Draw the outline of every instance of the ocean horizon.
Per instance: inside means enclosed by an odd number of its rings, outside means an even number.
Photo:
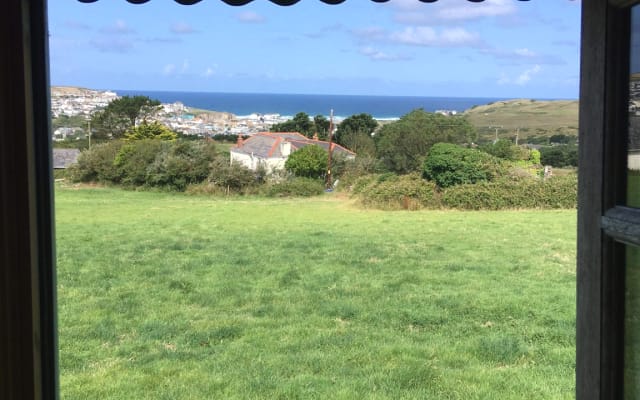
[[[377,119],[396,119],[416,109],[421,108],[429,112],[440,110],[456,111],[460,113],[474,106],[487,104],[498,101],[511,100],[506,98],[476,97],[439,97],[359,95],[293,94],[245,93],[195,92],[165,91],[133,90],[113,90],[119,95],[143,95],[167,103],[181,102],[188,107],[223,112],[229,112],[239,116],[247,116],[253,114],[278,114],[284,117],[290,117],[299,112],[304,112],[311,116],[320,115],[329,116],[332,109],[335,118],[340,119],[348,117],[355,114],[366,113]]]

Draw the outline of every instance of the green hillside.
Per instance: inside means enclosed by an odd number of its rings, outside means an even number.
[[[479,133],[481,141],[491,140],[495,138],[497,128],[499,138],[514,138],[518,132],[520,141],[533,136],[544,137],[558,134],[573,135],[578,136],[578,100],[539,101],[524,99],[515,100],[500,101],[480,106],[476,106],[464,112],[469,121],[475,126]]]

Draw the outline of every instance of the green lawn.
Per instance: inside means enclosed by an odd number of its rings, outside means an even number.
[[[452,211],[390,212],[363,210],[331,197],[307,200],[222,199],[98,188],[80,190],[57,187],[56,196],[61,399],[568,399],[574,397],[575,339],[575,211],[458,212]]]

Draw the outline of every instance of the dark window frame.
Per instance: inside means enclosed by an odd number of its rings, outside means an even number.
[[[0,5],[0,51],[4,53],[0,71],[0,269],[0,397],[8,400],[58,399],[57,345],[56,341],[53,212],[49,124],[47,24],[46,0],[8,0]],[[638,211],[618,208],[625,196],[624,138],[613,133],[626,129],[626,102],[628,94],[629,30],[630,8],[637,1],[623,0],[583,0],[581,52],[580,155],[578,226],[578,261],[576,391],[577,399],[610,399],[622,397],[624,276],[620,267],[624,261],[624,246],[614,239],[635,242],[637,237],[619,226],[638,220]]]

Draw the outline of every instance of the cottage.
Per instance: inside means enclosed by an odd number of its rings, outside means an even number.
[[[310,145],[317,145],[327,150],[331,147],[333,154],[337,155],[339,154],[351,159],[355,158],[355,153],[335,143],[318,140],[317,136],[311,139],[297,132],[262,132],[253,135],[246,139],[239,138],[236,146],[230,149],[231,161],[240,163],[250,169],[254,170],[261,166],[265,168],[270,172],[283,168],[287,159],[291,153],[304,147]]]
[[[81,150],[75,149],[53,149],[53,169],[65,169],[72,165],[77,163],[77,160]]]

